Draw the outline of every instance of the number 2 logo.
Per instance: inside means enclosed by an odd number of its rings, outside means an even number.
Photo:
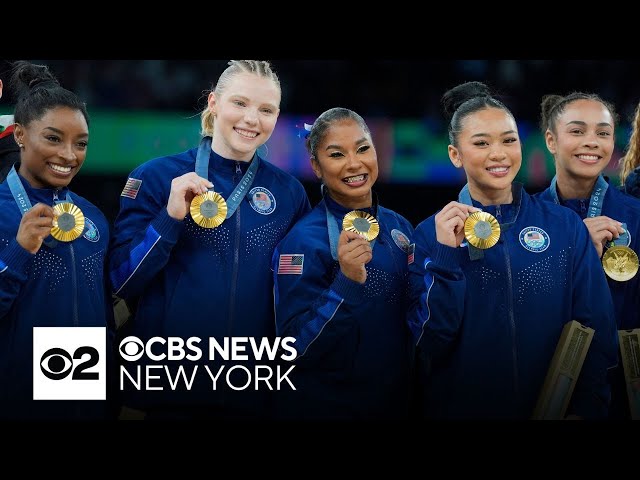
[[[86,370],[98,364],[99,358],[99,353],[96,348],[89,346],[81,346],[74,351],[73,357],[65,350],[61,348],[52,348],[44,352],[40,360],[40,368],[43,374],[48,378],[52,380],[61,380],[67,377],[73,370],[72,380],[99,380],[99,372],[86,372]],[[74,366],[73,360],[82,360],[85,355],[89,355],[89,358],[82,361]]]

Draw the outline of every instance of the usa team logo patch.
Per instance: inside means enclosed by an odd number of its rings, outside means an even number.
[[[129,198],[134,199],[136,198],[138,193],[141,186],[142,180],[137,179],[129,177],[122,192],[121,196]]]
[[[100,235],[96,225],[89,218],[85,217],[85,230],[83,236],[86,239],[92,242],[98,242]]]
[[[401,231],[397,229],[391,229],[391,235],[394,242],[401,250],[406,252],[408,247],[410,243],[409,238]]]
[[[531,226],[523,229],[519,235],[519,241],[524,248],[535,253],[540,253],[546,250],[550,244],[550,238],[546,231],[538,227]]]
[[[302,274],[304,261],[304,254],[283,254],[279,256],[278,270],[277,273],[280,274],[289,274],[298,275]]]
[[[394,242],[401,250],[407,254],[407,260],[409,265],[414,262],[415,244],[411,244],[408,236],[401,231],[397,229],[392,229],[391,234],[392,238]]]
[[[276,209],[276,200],[272,193],[267,189],[263,187],[255,187],[249,191],[250,204],[257,213],[264,215],[269,215]]]

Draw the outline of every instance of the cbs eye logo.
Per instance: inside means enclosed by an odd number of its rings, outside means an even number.
[[[73,357],[65,350],[61,348],[51,348],[44,353],[41,358],[40,367],[43,374],[48,378],[52,380],[61,380],[67,377],[73,370],[72,380],[99,380],[99,373],[91,371],[87,372],[86,370],[97,365],[100,357],[97,349],[90,346],[82,346],[74,351]],[[74,367],[73,359],[81,360],[88,353],[89,358],[81,362]]]
[[[33,327],[33,400],[106,400],[106,327]]]
[[[128,336],[121,341],[119,347],[120,354],[123,359],[131,362],[139,360],[145,352],[145,344],[138,338],[134,336]]]

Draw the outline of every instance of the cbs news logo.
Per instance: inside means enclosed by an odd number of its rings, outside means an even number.
[[[106,400],[106,327],[33,327],[33,400]]]

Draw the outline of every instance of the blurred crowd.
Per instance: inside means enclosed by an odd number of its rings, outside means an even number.
[[[368,120],[374,117],[413,118],[427,123],[432,131],[446,136],[446,127],[439,99],[448,88],[465,81],[479,80],[491,86],[515,115],[522,134],[538,125],[540,98],[549,93],[565,94],[576,90],[595,93],[614,104],[620,116],[620,125],[626,129],[640,97],[640,61],[614,60],[544,60],[522,59],[513,60],[483,59],[464,60],[384,59],[337,60],[315,59],[300,60],[269,58],[280,79],[283,95],[281,106],[282,114],[312,119],[326,109],[337,106],[352,108]],[[114,110],[183,112],[188,115],[199,116],[213,82],[226,67],[229,59],[212,60],[76,59],[56,60],[35,58],[30,61],[48,65],[65,87],[77,93],[87,104],[89,112]],[[436,210],[440,198],[448,198],[457,195],[457,185],[429,185],[431,195],[424,197],[421,203],[408,203],[403,200],[409,195],[419,196],[425,186],[379,182],[377,189],[391,208],[399,208],[413,223],[423,218],[423,210]],[[111,221],[117,212],[117,199],[126,175],[90,175],[85,173],[76,186],[79,192],[93,198]],[[0,106],[0,114],[13,111],[14,97],[6,85]],[[316,182],[302,180],[313,203],[319,200]],[[12,59],[0,60],[0,79],[8,79]],[[540,186],[531,184],[530,191],[538,191]],[[619,138],[621,145],[626,145],[628,138]]]
[[[636,80],[640,73],[640,61],[612,60],[536,60],[528,59],[506,60],[406,60],[370,60],[298,60],[271,58],[272,63],[280,78],[283,90],[282,113],[315,115],[331,107],[340,105],[361,112],[365,117],[382,116],[421,118],[436,125],[443,122],[439,100],[445,90],[463,81],[480,80],[492,86],[512,110],[518,121],[538,123],[540,96],[549,93],[565,94],[575,90],[595,92],[615,105],[624,123],[628,120],[640,97],[640,85]],[[226,66],[227,60],[150,60],[136,59],[68,60],[28,59],[38,63],[46,63],[65,86],[79,94],[91,109],[177,110],[197,113],[205,103],[205,90]],[[10,60],[0,62],[0,78],[6,77]],[[12,99],[10,92],[5,92],[10,103]]]

